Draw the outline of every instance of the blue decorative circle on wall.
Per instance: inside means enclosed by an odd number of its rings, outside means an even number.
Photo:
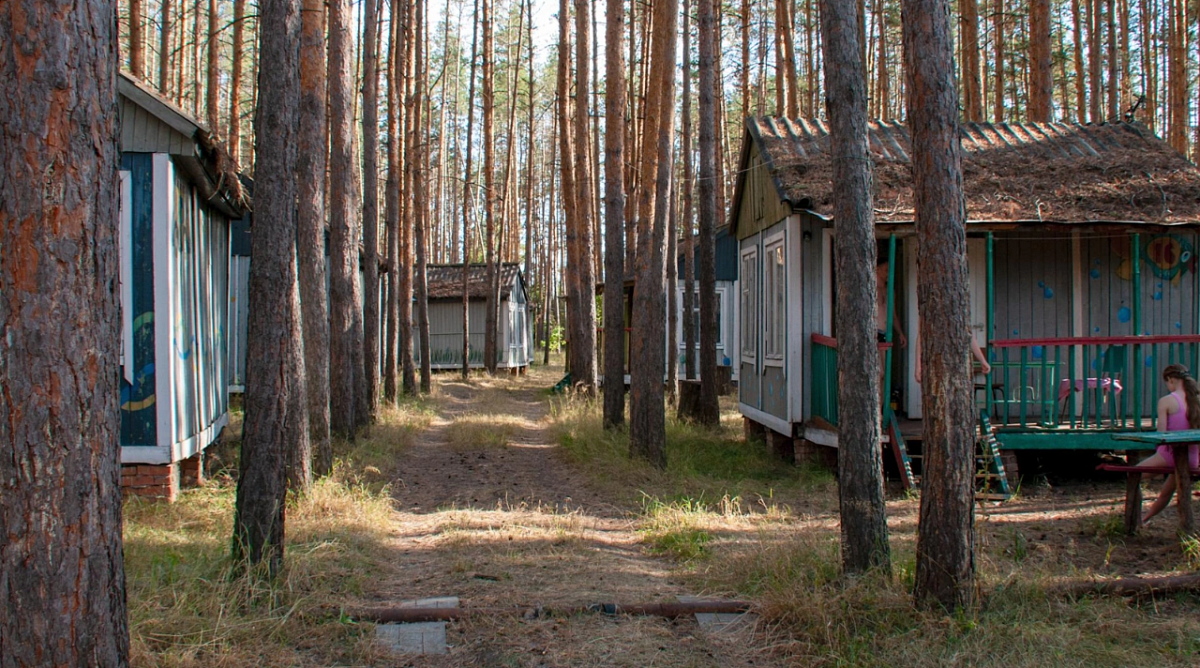
[[[1038,283],[1038,287],[1040,288],[1044,288],[1045,286],[1045,282],[1043,281],[1039,281]]]
[[[1101,272],[1097,269],[1093,269],[1088,273],[1092,279],[1097,279],[1101,277]]]
[[[1094,261],[1094,263],[1096,266],[1100,266],[1102,264],[1102,260],[1100,258],[1096,258]]]
[[[1176,322],[1174,326],[1175,326],[1176,329],[1182,329],[1182,323],[1180,322]]]
[[[1151,299],[1158,301],[1161,301],[1163,297],[1163,294],[1161,290],[1154,292]]]
[[[1095,358],[1097,359],[1092,360],[1091,365],[1090,365],[1092,369],[1099,369],[1100,367],[1100,358]]]
[[[1128,323],[1131,319],[1131,310],[1127,307],[1121,307],[1118,311],[1117,316],[1118,320],[1122,323]]]
[[[1153,368],[1154,364],[1154,359],[1153,355],[1148,355],[1145,360],[1145,366],[1148,368]]]
[[[1031,352],[1033,359],[1042,359],[1043,355],[1043,346],[1037,345],[1031,347]]]
[[[1043,291],[1043,295],[1045,299],[1051,299],[1055,296],[1052,288],[1046,287]]]
[[[1094,330],[1095,333],[1099,333],[1101,330],[1102,329],[1098,326],[1096,326],[1095,325]]]
[[[1019,335],[1019,331],[1015,329],[1012,332],[1013,337],[1014,336],[1018,336]]]

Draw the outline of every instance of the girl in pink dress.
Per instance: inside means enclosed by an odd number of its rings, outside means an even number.
[[[1200,386],[1183,365],[1174,364],[1164,368],[1163,379],[1171,393],[1160,398],[1158,405],[1158,431],[1165,432],[1200,429]],[[1169,503],[1177,487],[1176,475],[1170,474],[1158,496],[1142,520],[1143,524],[1162,511]],[[1156,454],[1139,463],[1138,466],[1174,468],[1175,464],[1172,445],[1159,445],[1156,450]],[[1194,443],[1188,446],[1189,469],[1200,469],[1200,445]]]

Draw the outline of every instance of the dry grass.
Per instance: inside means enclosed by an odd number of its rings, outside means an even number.
[[[306,493],[288,496],[286,570],[273,584],[236,576],[229,554],[236,483],[224,472],[203,488],[184,491],[175,504],[151,503],[131,498],[125,505],[125,556],[133,665],[187,667],[211,666],[246,667],[342,665],[371,662],[377,650],[364,639],[364,628],[339,614],[340,606],[354,604],[376,578],[392,571],[388,543],[393,538],[397,521],[387,487],[396,458],[430,416],[422,404],[412,403],[384,409],[379,426],[352,443],[335,443],[337,458],[333,475],[314,483]]]
[[[507,446],[514,436],[522,430],[533,427],[522,417],[503,413],[472,413],[455,416],[453,422],[447,426],[446,433],[447,440],[452,447],[461,450],[467,450],[481,448],[495,448]]]

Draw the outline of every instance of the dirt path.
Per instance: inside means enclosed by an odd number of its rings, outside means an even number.
[[[675,601],[675,596],[693,594],[676,584],[673,562],[645,555],[634,515],[598,494],[560,458],[546,424],[551,403],[542,390],[555,380],[545,371],[519,379],[471,380],[439,379],[435,402],[437,417],[400,463],[401,477],[392,488],[400,513],[396,539],[397,572],[407,580],[382,583],[376,597],[381,604],[433,596],[458,596],[464,607],[574,606],[605,602]],[[617,618],[589,615],[527,620],[507,615],[491,617],[477,616],[449,625],[449,656],[411,658],[400,666],[722,666],[759,665],[744,638],[704,636],[693,619]]]

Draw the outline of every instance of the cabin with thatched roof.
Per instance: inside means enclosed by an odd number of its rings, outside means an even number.
[[[469,340],[469,363],[472,368],[483,368],[487,283],[486,264],[473,263],[466,267],[462,264],[427,265],[427,273],[431,369],[460,369],[462,365],[463,335],[463,281],[465,270],[467,283]],[[527,288],[519,264],[503,263],[498,266],[500,289],[497,350],[498,368],[520,371],[531,365],[534,355]],[[419,346],[414,345],[414,355],[419,357]],[[414,338],[420,335],[414,327]]]
[[[182,479],[202,477],[203,450],[214,441],[228,421],[228,370],[230,221],[241,217],[251,207],[229,155],[201,123],[131,76],[118,74],[120,130],[120,281],[122,320],[121,380],[120,384],[122,487],[140,495],[173,498]]]
[[[990,360],[991,374],[976,376],[977,404],[990,415],[1007,449],[1124,449],[1110,439],[1114,432],[1153,429],[1161,368],[1172,361],[1200,367],[1200,282],[1196,254],[1200,224],[1200,171],[1142,125],[1128,124],[967,124],[961,128],[968,239],[972,331]],[[759,117],[747,119],[730,224],[739,245],[740,407],[749,427],[802,443],[837,447],[837,346],[834,256],[833,183],[827,126],[822,122]],[[902,123],[880,122],[869,125],[874,171],[876,229],[881,255],[889,259],[887,318],[907,334],[908,346],[900,348],[889,323],[881,349],[885,362],[885,429],[891,419],[897,435],[920,440],[921,389],[913,374],[919,337],[916,291],[920,260],[916,252],[909,134]]]

